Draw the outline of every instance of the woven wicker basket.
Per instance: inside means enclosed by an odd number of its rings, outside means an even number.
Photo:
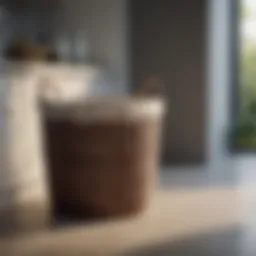
[[[159,135],[163,106],[160,100],[126,98],[124,99],[89,101],[85,104],[53,105],[47,107],[45,112],[46,122],[46,134],[53,203],[56,213],[77,215],[85,217],[109,217],[133,214],[137,213],[146,207],[150,198],[150,194],[154,185],[158,160],[159,142]]]

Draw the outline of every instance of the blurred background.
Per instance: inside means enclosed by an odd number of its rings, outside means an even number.
[[[0,9],[0,217],[0,229],[4,235],[25,234],[32,231],[43,236],[44,243],[49,246],[50,237],[56,238],[56,244],[49,247],[57,252],[68,241],[75,241],[80,234],[71,214],[58,216],[58,223],[52,224],[52,211],[85,210],[94,215],[110,215],[110,222],[96,218],[96,224],[84,220],[78,225],[89,242],[77,244],[77,253],[86,252],[90,255],[103,255],[105,249],[112,256],[114,252],[129,251],[142,255],[144,244],[153,255],[186,255],[186,248],[190,248],[198,256],[203,237],[216,241],[216,233],[227,242],[206,243],[203,255],[208,255],[214,247],[217,255],[244,255],[248,251],[255,252],[252,242],[255,233],[253,226],[241,228],[241,222],[254,219],[249,213],[254,206],[256,130],[256,68],[256,5],[253,0],[73,0],[0,0]],[[137,210],[143,210],[144,198],[153,199],[147,214],[122,221],[112,212],[126,212],[130,204]],[[0,242],[3,248],[14,255],[23,247],[24,255],[35,255],[37,245],[25,248],[19,240]],[[73,124],[74,116],[89,121],[110,116],[116,121],[115,125],[108,123],[92,126],[83,123]],[[145,116],[160,116],[160,108],[164,109],[157,132],[151,123],[144,120]],[[74,243],[66,244],[66,256],[74,247]],[[153,194],[147,195],[152,182],[156,185]],[[123,118],[128,118],[129,128],[122,123]],[[143,116],[143,122],[135,122],[139,116]],[[10,245],[17,245],[17,249],[10,250]],[[155,243],[160,250],[149,247]],[[64,229],[63,233],[58,233],[59,226]],[[110,233],[114,239],[105,239]],[[174,243],[177,234],[180,242]],[[231,248],[230,253],[225,252],[225,248]],[[81,100],[86,103],[82,106],[78,104]],[[46,112],[42,105],[47,105]],[[72,229],[65,228],[71,224]]]
[[[145,80],[152,76],[159,76],[166,85],[166,93],[171,114],[167,114],[164,156],[167,163],[184,164],[200,164],[204,162],[206,157],[205,143],[206,125],[205,126],[206,106],[205,96],[206,92],[205,82],[206,64],[206,25],[207,10],[205,1],[194,0],[192,4],[185,1],[152,1],[144,2],[111,0],[107,1],[93,0],[95,1],[78,1],[74,2],[66,1],[7,1],[2,3],[3,14],[1,20],[1,28],[3,36],[1,40],[1,50],[6,59],[10,59],[15,53],[15,45],[19,44],[31,52],[35,48],[33,53],[27,53],[27,58],[41,58],[43,62],[47,60],[100,66],[109,72],[112,82],[116,84],[117,90],[128,91],[135,89]],[[172,127],[172,133],[168,127]]]

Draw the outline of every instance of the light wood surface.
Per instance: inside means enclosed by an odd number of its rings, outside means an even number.
[[[148,211],[134,218],[83,225],[55,230],[17,236],[12,238],[3,238],[0,242],[0,255],[110,255],[125,255],[137,249],[160,244],[167,241],[171,244],[177,241],[213,232],[218,232],[246,224],[252,218],[251,207],[256,201],[256,190],[252,189],[220,188],[199,188],[197,189],[188,189],[166,190],[157,191],[155,195],[152,203]]]

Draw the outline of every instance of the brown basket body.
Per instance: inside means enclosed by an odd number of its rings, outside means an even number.
[[[49,164],[53,204],[57,213],[68,214],[91,217],[98,217],[126,215],[136,213],[145,208],[149,200],[154,185],[158,159],[159,131],[160,125],[159,118],[149,118],[148,117],[135,120],[116,119],[108,120],[106,119],[87,122],[77,122],[67,119],[46,118],[46,136],[48,148]]]

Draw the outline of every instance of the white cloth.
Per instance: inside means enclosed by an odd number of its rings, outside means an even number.
[[[0,63],[0,207],[9,204],[21,204],[28,201],[48,200],[48,191],[46,179],[46,173],[43,149],[43,145],[40,115],[38,104],[38,99],[42,98],[47,101],[71,101],[87,97],[104,91],[104,85],[97,82],[101,79],[102,71],[98,68],[87,66],[71,67],[67,65],[26,64],[20,64]]]

